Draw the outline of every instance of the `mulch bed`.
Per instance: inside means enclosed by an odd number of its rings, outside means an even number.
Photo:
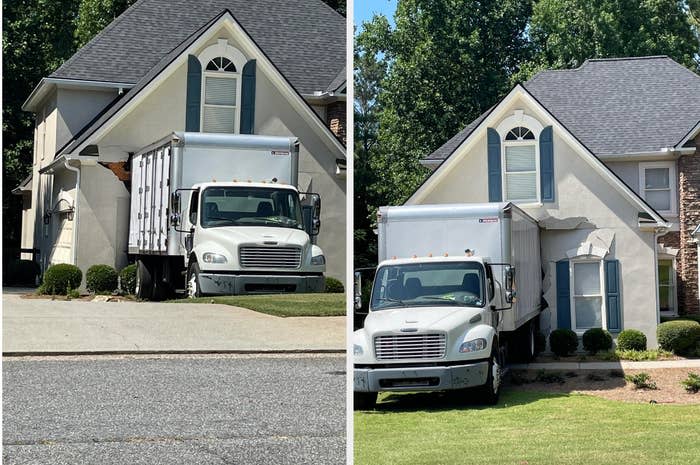
[[[613,400],[640,403],[679,404],[700,404],[700,393],[688,393],[679,382],[687,378],[689,372],[700,373],[699,369],[677,368],[664,368],[662,369],[636,369],[600,370],[552,371],[540,372],[540,380],[535,380],[538,376],[538,370],[514,370],[509,374],[507,383],[517,390],[543,392],[560,394],[577,393],[591,395]],[[633,384],[625,381],[624,375],[636,374],[642,372],[648,373],[657,386],[657,390],[635,389]]]

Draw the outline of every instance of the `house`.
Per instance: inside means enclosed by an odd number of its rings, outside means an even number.
[[[645,332],[651,347],[656,345],[656,327],[661,316],[700,312],[698,288],[698,227],[700,217],[700,77],[664,55],[651,57],[588,60],[578,69],[541,72],[525,84],[517,85],[499,102],[421,162],[433,171],[406,204],[472,203],[507,201],[515,203],[540,222],[543,268],[543,294],[548,305],[539,323],[545,335],[553,328],[571,328],[580,334],[590,327],[604,327],[614,333],[631,327]]]
[[[298,137],[300,142],[299,190],[319,192],[323,201],[321,233],[316,240],[326,254],[328,275],[345,280],[345,202],[346,72],[345,19],[320,0],[288,2],[281,0],[217,0],[202,2],[191,0],[139,0],[55,71],[38,84],[22,107],[36,114],[33,175],[16,190],[25,197],[22,249],[38,249],[42,270],[53,263],[75,263],[84,271],[91,265],[104,262],[119,269],[127,264],[127,241],[130,191],[128,164],[130,155],[176,131],[239,133]],[[212,95],[223,99],[214,103]]]

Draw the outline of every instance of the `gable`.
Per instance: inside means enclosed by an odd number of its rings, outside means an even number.
[[[660,225],[668,226],[666,221],[598,159],[534,98],[522,86],[518,85],[495,107],[490,111],[455,150],[426,180],[408,200],[405,204],[416,204],[425,203],[427,198],[444,182],[456,173],[461,173],[462,179],[467,171],[461,171],[458,167],[463,158],[477,156],[481,162],[473,169],[479,174],[473,177],[483,181],[486,176],[484,167],[487,158],[484,151],[486,146],[485,141],[487,128],[497,126],[511,113],[515,110],[526,110],[528,114],[536,119],[544,126],[552,126],[556,135],[571,148],[585,161],[587,168],[593,171],[639,211],[647,213]],[[476,185],[479,181],[475,179],[470,179],[470,184]],[[557,156],[555,147],[555,167]],[[488,194],[488,189],[481,197]],[[452,201],[468,201],[456,199]]]

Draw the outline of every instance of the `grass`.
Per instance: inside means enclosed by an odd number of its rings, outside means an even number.
[[[171,302],[184,303],[213,303],[229,305],[246,308],[251,310],[276,316],[285,317],[316,316],[320,317],[329,316],[346,316],[345,293],[311,293],[309,294],[281,294],[261,295],[217,296],[190,299],[178,299]]]
[[[506,465],[557,465],[580,464],[615,465],[658,463],[669,465],[697,464],[700,456],[700,405],[687,406],[625,403],[581,395],[557,395],[515,391],[507,389],[497,407],[463,406],[438,394],[385,394],[379,399],[391,401],[379,404],[377,411],[355,413],[355,430],[354,437],[355,465],[410,464],[468,465],[473,464]]]
[[[630,350],[620,350],[601,352],[593,356],[588,356],[599,360],[610,361],[628,360],[629,361],[652,361],[657,360],[670,359],[674,357],[673,353],[660,349],[653,349],[651,350],[640,351]]]

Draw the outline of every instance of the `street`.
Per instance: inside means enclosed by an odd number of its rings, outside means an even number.
[[[345,462],[345,357],[321,355],[228,355],[140,356],[9,357],[3,358],[3,462],[8,465],[37,464],[134,464],[341,464]]]

